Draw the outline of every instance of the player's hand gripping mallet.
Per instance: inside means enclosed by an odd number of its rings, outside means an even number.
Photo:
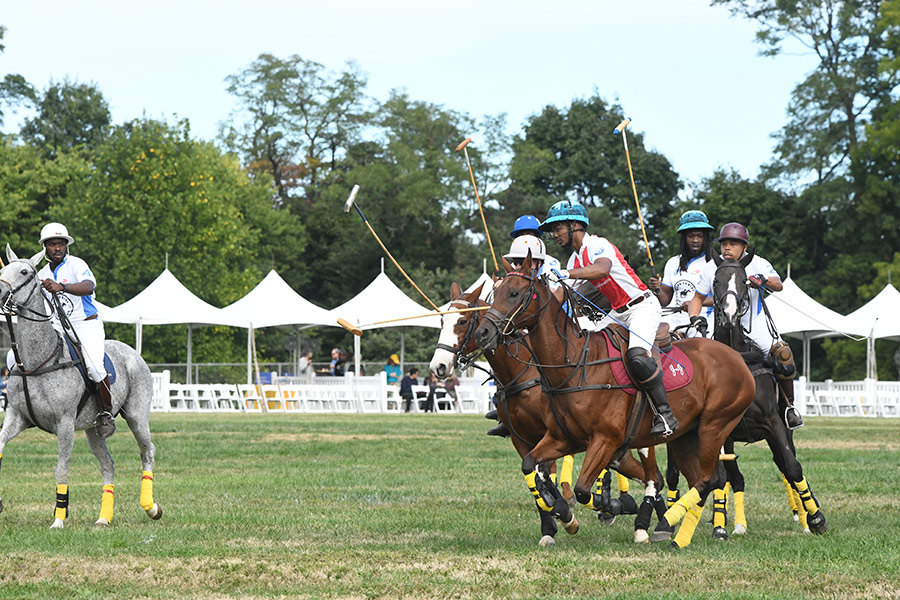
[[[482,220],[485,230],[491,254],[495,268],[495,272],[499,271],[499,267],[497,262],[490,235],[486,222],[482,206],[475,182],[473,172],[468,155],[466,147],[472,140],[471,137],[467,138],[456,147],[456,151],[463,151],[467,165]]]
[[[614,135],[621,133],[625,150],[629,174],[642,233],[645,244],[652,273],[654,277],[658,278],[645,230],[642,215],[635,184],[625,130],[632,120],[627,117],[613,130]]]
[[[383,250],[394,264],[408,281],[436,311],[440,310],[412,280],[394,258],[384,245],[376,233],[367,220],[362,211],[355,201],[357,195],[361,187],[358,184],[353,187],[344,207],[344,213],[349,212],[351,206],[355,208],[357,212]]]

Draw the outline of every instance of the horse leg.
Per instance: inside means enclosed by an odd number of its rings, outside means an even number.
[[[69,467],[74,441],[74,421],[66,420],[57,424],[58,456],[58,461],[55,474],[57,486],[55,518],[51,528],[64,528],[65,520],[68,515],[68,499]]]
[[[2,458],[5,445],[29,426],[20,418],[17,412],[11,412],[8,411],[1,430],[0,431],[0,465],[2,465]],[[2,498],[0,498],[0,513],[3,509]]]
[[[827,532],[827,523],[823,512],[806,479],[803,475],[802,467],[792,451],[786,428],[780,422],[776,424],[770,419],[771,429],[771,435],[767,436],[766,440],[773,454],[773,459],[778,467],[798,494],[801,504],[808,514],[807,523],[811,532],[815,534],[821,534]]]
[[[680,472],[672,454],[667,445],[667,466],[665,479],[668,490],[667,497],[667,508],[669,508],[678,500],[680,496],[678,488],[678,484],[680,476]]]
[[[651,541],[656,542],[671,539],[676,523],[683,522],[673,542],[674,547],[684,548],[689,544],[702,514],[705,498],[711,490],[710,474],[703,480],[703,473],[713,473],[720,446],[716,447],[714,456],[710,454],[710,450],[703,445],[699,430],[684,435],[669,443],[670,455],[674,455],[679,469],[692,485],[691,489],[668,509],[654,531]]]
[[[734,526],[732,534],[737,535],[742,535],[747,533],[747,523],[745,511],[745,481],[736,459],[732,461],[724,461],[728,481],[732,489],[734,500]],[[734,454],[734,441],[730,439],[726,441],[725,448],[726,453]]]
[[[140,506],[152,520],[160,519],[163,513],[162,508],[154,502],[153,491],[153,471],[155,460],[155,447],[151,440],[148,418],[139,419],[132,416],[128,413],[122,413],[134,436],[140,450],[142,466],[140,501]]]
[[[563,499],[556,486],[550,480],[549,476],[536,467],[539,463],[553,460],[565,454],[560,442],[550,437],[545,435],[532,450],[523,456],[522,465],[522,471],[528,488],[532,495],[539,510],[549,513],[561,521],[567,533],[572,534],[576,533],[579,527],[578,521],[567,502]]]
[[[784,474],[782,474],[782,481],[786,491],[789,505],[792,511],[794,521],[800,523],[801,526],[804,533],[809,532],[807,517],[807,513],[799,499],[799,495],[790,484]]]
[[[89,445],[99,464],[103,482],[100,514],[94,526],[108,526],[113,518],[114,504],[114,484],[115,476],[113,459],[107,447],[106,440],[99,437],[96,432],[95,428],[88,428],[85,432]]]
[[[559,474],[559,481],[563,498],[573,507],[576,503],[574,494],[572,490],[574,462],[574,458],[571,454],[563,457],[562,462],[562,467]]]

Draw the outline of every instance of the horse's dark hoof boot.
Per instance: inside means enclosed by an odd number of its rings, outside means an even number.
[[[487,431],[487,435],[491,436],[506,437],[510,437],[510,433],[507,427],[502,423],[502,422]]]
[[[499,417],[497,409],[491,409],[485,414],[485,418],[491,420],[499,420]]]
[[[98,437],[102,439],[108,438],[114,434],[116,430],[115,421],[111,414],[107,412],[103,412],[98,414],[95,424],[95,431]]]
[[[638,513],[638,507],[634,499],[630,494],[626,493],[621,493],[618,499],[621,506],[621,514],[625,514],[629,515]]]
[[[720,540],[727,541],[728,539],[728,534],[724,527],[714,527],[712,534],[712,539],[716,540]]]
[[[609,525],[613,524],[617,517],[617,515],[602,512],[598,512],[597,515],[599,520],[605,525]]]
[[[789,429],[792,430],[802,427],[804,424],[803,420],[798,410],[794,407],[789,407],[786,412],[786,423]]]
[[[663,518],[657,525],[651,538],[651,542],[655,543],[671,539],[675,531],[675,527],[671,525]]]
[[[807,523],[810,530],[813,534],[824,534],[827,530],[826,518],[821,510],[819,510],[813,515],[808,516]]]

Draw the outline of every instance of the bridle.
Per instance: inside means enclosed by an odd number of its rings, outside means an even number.
[[[27,285],[37,279],[37,271],[31,264],[24,260],[14,261],[29,265],[29,276],[16,287],[14,289],[11,283],[0,277],[0,284],[6,285],[10,290],[0,309],[4,315],[15,315],[21,318],[32,321],[37,322],[49,321],[53,318],[54,312],[52,307],[47,315],[29,308],[26,305],[31,299],[35,292],[40,288],[35,284],[22,303],[17,303],[13,301],[13,297]],[[23,313],[23,311],[37,316],[37,318],[32,318]]]
[[[716,322],[726,324],[728,320],[723,310],[724,300],[730,296],[733,297],[738,309],[735,319],[739,325],[742,317],[746,314],[749,309],[749,288],[745,286],[743,290],[726,290],[720,293],[715,290],[716,283],[720,281],[719,273],[722,269],[740,274],[743,274],[743,278],[739,277],[737,279],[746,279],[745,269],[738,264],[734,265],[724,265],[724,264],[717,268],[714,284],[715,295],[714,300]]]
[[[499,311],[492,305],[486,313],[485,319],[497,328],[498,333],[503,337],[507,337],[513,333],[518,328],[514,322],[516,318],[528,308],[532,301],[538,298],[535,286],[536,280],[536,276],[532,274],[525,274],[519,271],[511,271],[506,276],[514,276],[523,278],[529,281],[529,286],[526,291],[523,298],[517,306],[511,308],[508,314],[504,314]],[[549,297],[543,306],[539,307],[539,313],[549,301]]]
[[[441,343],[436,344],[436,348],[451,352],[454,356],[457,367],[461,370],[465,370],[469,364],[481,351],[477,346],[475,350],[466,354],[462,354],[463,350],[474,337],[475,331],[479,322],[476,313],[470,314],[470,320],[464,335],[457,343],[456,347]],[[458,300],[452,301],[450,305],[459,308],[474,308],[477,304],[478,300],[477,298],[472,302],[468,303]]]

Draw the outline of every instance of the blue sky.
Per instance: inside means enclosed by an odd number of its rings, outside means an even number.
[[[194,136],[211,139],[234,105],[223,81],[265,51],[283,57],[296,53],[338,71],[350,59],[369,75],[368,93],[383,100],[391,89],[403,88],[413,97],[476,116],[506,112],[511,130],[518,130],[526,117],[548,104],[564,106],[597,90],[602,97],[620,103],[649,146],[665,154],[685,181],[698,181],[720,166],[732,167],[751,178],[772,153],[771,133],[781,127],[792,88],[815,66],[815,58],[797,48],[775,59],[757,56],[754,23],[731,17],[723,7],[710,7],[705,0],[613,0],[538,2],[385,0],[380,3],[342,0],[251,3],[228,0],[213,2],[159,0],[143,4],[105,0],[83,3],[57,1],[4,3],[0,24],[6,26],[6,52],[0,56],[0,75],[19,72],[39,88],[62,78],[97,84],[110,104],[116,123],[144,115],[164,119],[189,118]]]

